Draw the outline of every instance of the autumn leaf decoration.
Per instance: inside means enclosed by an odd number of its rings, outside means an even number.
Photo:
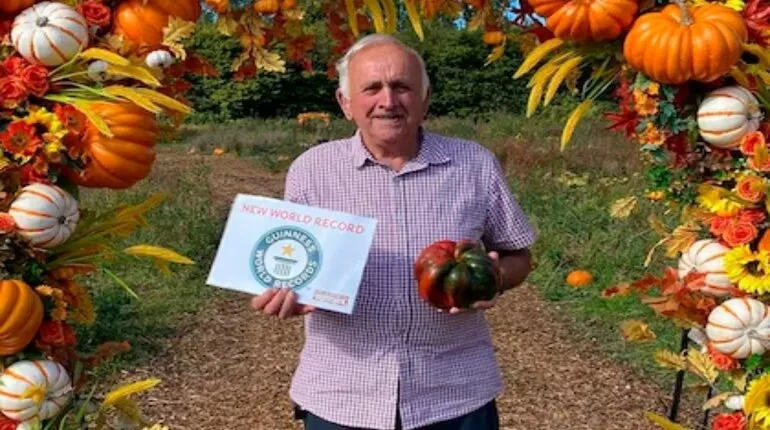
[[[163,38],[162,45],[166,46],[178,59],[182,60],[186,59],[187,54],[182,44],[183,40],[191,36],[194,32],[196,27],[196,23],[183,20],[172,15],[170,16],[168,25],[163,30]]]

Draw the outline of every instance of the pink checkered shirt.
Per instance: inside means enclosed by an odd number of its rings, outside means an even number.
[[[353,137],[324,143],[310,149],[296,159],[290,168],[286,180],[285,199],[303,204],[376,218],[378,225],[352,316],[319,309],[305,317],[305,342],[290,390],[291,398],[301,407],[328,421],[347,426],[371,429],[394,429],[398,407],[404,429],[413,429],[462,415],[481,407],[501,393],[503,385],[485,317],[482,312],[453,315],[438,312],[419,298],[413,274],[413,262],[424,247],[440,239],[483,239],[489,249],[518,249],[529,247],[535,240],[536,234],[510,191],[498,161],[488,149],[474,142],[444,137],[423,131],[420,151],[399,173],[376,162],[362,143],[358,131]]]

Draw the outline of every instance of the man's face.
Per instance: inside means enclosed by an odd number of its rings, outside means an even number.
[[[421,71],[418,59],[390,43],[366,47],[350,61],[348,70],[350,98],[346,99],[338,91],[338,99],[347,117],[353,120],[360,129],[365,138],[377,140],[382,143],[392,142],[415,135],[427,111],[428,99],[423,100]]]

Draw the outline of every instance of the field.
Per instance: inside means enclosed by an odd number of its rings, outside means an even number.
[[[665,220],[662,209],[645,200],[628,219],[611,218],[609,208],[616,199],[644,192],[644,183],[637,148],[619,135],[604,130],[605,123],[595,118],[582,122],[567,152],[557,150],[561,124],[568,106],[534,119],[497,115],[481,119],[433,118],[425,124],[430,131],[474,139],[493,149],[507,168],[512,188],[541,235],[534,250],[537,266],[528,283],[489,314],[511,391],[502,402],[504,428],[646,428],[641,412],[647,409],[664,411],[675,375],[659,369],[651,357],[657,347],[677,348],[679,334],[633,297],[608,300],[601,297],[601,289],[640,278],[647,270],[661,270],[661,262],[647,269],[642,265],[649,248],[659,239],[646,220],[653,211]],[[114,379],[154,375],[167,381],[145,401],[149,413],[164,415],[173,428],[208,428],[229,423],[229,428],[288,428],[289,414],[285,392],[301,340],[301,323],[266,322],[248,310],[248,297],[209,288],[204,283],[231,198],[237,191],[280,196],[283,173],[294,157],[316,142],[346,135],[354,129],[346,122],[298,124],[289,120],[247,120],[220,126],[187,126],[176,141],[164,146],[152,177],[129,192],[89,191],[85,196],[90,207],[140,200],[161,189],[170,193],[169,200],[149,217],[153,228],[137,238],[170,246],[198,262],[194,267],[177,269],[175,277],[160,277],[152,266],[137,266],[128,261],[114,261],[113,266],[141,297],[135,301],[107,277],[95,277],[91,286],[100,291],[97,307],[99,330],[84,330],[80,335],[92,345],[105,340],[129,340],[134,348],[103,375]],[[643,319],[657,335],[656,341],[638,345],[624,341],[618,325],[627,319]],[[248,412],[238,410],[238,399],[254,397],[227,386],[229,382],[252,378],[259,398]],[[580,290],[565,285],[565,275],[575,268],[592,271],[596,282]],[[549,402],[550,424],[528,407],[526,397],[538,395]],[[200,372],[200,381],[188,372]]]

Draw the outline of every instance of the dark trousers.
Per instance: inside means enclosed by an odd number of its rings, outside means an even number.
[[[425,427],[422,427],[418,430],[499,430],[499,419],[497,406],[494,400],[482,407],[465,415],[446,421],[433,424]],[[306,411],[302,411],[298,407],[296,411],[296,416],[303,421],[305,430],[367,430],[365,429],[346,427],[326,421]],[[395,430],[402,430],[400,414],[397,414]]]

